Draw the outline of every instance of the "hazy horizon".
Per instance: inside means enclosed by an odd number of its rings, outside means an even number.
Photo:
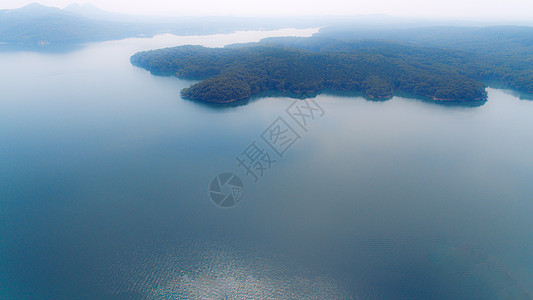
[[[455,19],[479,21],[526,21],[530,19],[530,13],[533,9],[533,2],[520,0],[503,1],[495,0],[466,2],[457,0],[445,1],[441,0],[428,2],[419,0],[409,0],[400,2],[389,0],[377,0],[372,3],[335,0],[326,2],[315,0],[304,1],[300,0],[287,1],[277,0],[266,2],[254,2],[239,0],[233,0],[221,2],[214,0],[202,0],[181,4],[165,0],[157,0],[149,1],[143,0],[125,1],[121,0],[117,1],[93,0],[86,1],[54,0],[37,1],[31,0],[5,0],[0,9],[13,9],[22,7],[32,3],[37,3],[47,6],[64,8],[72,4],[83,4],[88,3],[106,11],[133,15],[170,16],[339,16],[362,15],[387,15],[396,17],[419,18],[427,18],[439,20],[446,19]]]

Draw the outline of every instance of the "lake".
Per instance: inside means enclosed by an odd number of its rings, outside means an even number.
[[[533,295],[533,118],[533,101],[519,99],[513,92],[489,87],[488,100],[483,106],[442,105],[398,96],[388,101],[370,101],[352,94],[324,93],[312,99],[296,100],[280,95],[264,95],[236,105],[212,106],[181,99],[179,91],[195,82],[171,77],[158,77],[131,65],[128,58],[138,51],[191,43],[214,47],[239,42],[252,42],[268,36],[311,35],[316,29],[243,32],[223,35],[178,37],[169,35],[91,44],[73,51],[60,53],[0,52],[0,297],[4,299],[178,299],[182,298],[233,299],[251,298],[308,299],[530,299]],[[238,205],[221,209],[210,194],[237,194]],[[260,154],[261,170],[238,162]],[[224,184],[222,173],[234,174],[243,184]],[[220,192],[210,182],[222,178]]]

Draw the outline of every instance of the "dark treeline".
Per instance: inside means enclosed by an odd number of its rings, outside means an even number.
[[[132,63],[158,74],[173,74],[183,78],[203,79],[204,80],[181,91],[185,97],[208,102],[229,102],[246,98],[263,91],[279,91],[300,94],[315,93],[327,89],[363,92],[368,98],[385,99],[392,97],[396,93],[407,93],[444,101],[481,101],[486,99],[485,86],[483,82],[496,81],[527,93],[533,93],[533,70],[530,57],[521,55],[515,51],[505,53],[501,50],[488,52],[415,45],[411,42],[363,41],[351,41],[337,37],[319,36],[311,38],[282,38],[266,39],[259,43],[244,44],[212,49],[199,46],[185,46],[138,53],[131,58]]]
[[[498,82],[506,86],[533,95],[533,27],[527,26],[496,26],[478,27],[456,26],[424,27],[419,28],[379,29],[372,30],[368,29],[356,30],[351,26],[334,25],[322,29],[315,37],[328,38],[346,42],[357,40],[385,40],[398,43],[411,44],[427,47],[444,49],[464,52],[475,63],[462,66],[455,63],[454,67],[458,68],[462,73],[477,80]]]

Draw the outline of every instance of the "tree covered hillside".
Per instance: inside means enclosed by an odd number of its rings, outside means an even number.
[[[316,52],[294,47],[261,44],[220,48],[206,48],[199,46],[185,46],[137,53],[131,58],[131,62],[156,74],[174,74],[182,78],[205,79],[181,92],[188,98],[209,102],[229,102],[246,98],[263,91],[279,91],[299,94],[314,93],[327,89],[362,92],[369,98],[382,99],[390,98],[396,93],[409,93],[431,98],[435,100],[458,101],[480,101],[486,98],[483,84],[461,73],[449,64],[445,64],[437,54],[426,58],[421,53],[433,50],[388,43],[377,43],[370,46],[323,52]],[[458,58],[472,64],[470,58]]]

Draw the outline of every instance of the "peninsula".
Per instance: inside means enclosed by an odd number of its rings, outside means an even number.
[[[520,80],[512,80],[512,87],[527,93],[533,92],[531,68],[518,69],[496,55],[485,55],[478,52],[441,48],[435,46],[396,41],[370,40],[345,40],[337,38],[315,36],[310,38],[283,38],[267,39],[257,43],[231,45],[221,48],[207,48],[200,46],[182,46],[136,53],[131,58],[131,63],[158,75],[173,75],[186,79],[195,79],[201,81],[181,91],[184,97],[195,100],[214,103],[226,103],[245,99],[261,92],[276,91],[303,97],[326,90],[359,92],[369,99],[388,99],[397,94],[408,94],[422,97],[434,101],[458,101],[463,102],[486,101],[486,82],[495,81],[505,84],[507,79],[520,77]],[[514,62],[520,61],[520,57],[514,57]]]

